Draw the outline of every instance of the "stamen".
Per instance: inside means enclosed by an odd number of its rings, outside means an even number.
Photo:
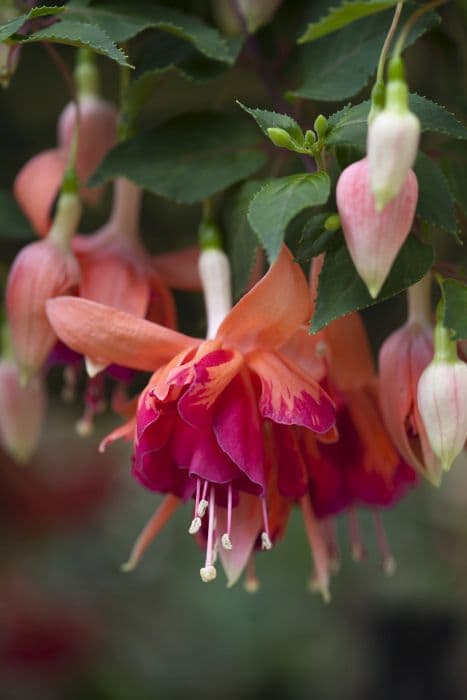
[[[323,528],[330,559],[330,569],[333,574],[338,573],[341,561],[339,544],[337,539],[336,524],[335,520],[332,518],[327,518],[323,523]]]
[[[380,511],[374,510],[373,515],[376,535],[379,549],[382,556],[383,564],[383,571],[387,576],[391,576],[395,573],[397,564],[395,559],[390,550],[388,541]]]
[[[147,548],[172,515],[181,502],[180,499],[172,495],[167,495],[160,504],[151,518],[145,526],[136,541],[127,562],[121,566],[121,570],[125,572],[131,571],[135,569]]]
[[[202,581],[206,583],[215,579],[217,574],[216,570],[213,564],[214,556],[213,546],[214,544],[215,512],[215,490],[214,486],[211,486],[209,494],[209,516],[205,566],[199,570]]]
[[[267,510],[266,499],[263,497],[261,500],[264,529],[264,530],[261,534],[261,545],[263,550],[270,550],[272,547],[272,542],[271,540],[269,526]]]
[[[197,515],[199,505],[200,497],[201,482],[199,478],[197,478],[196,483],[196,487],[195,504],[194,513],[196,517],[196,513]]]
[[[200,528],[201,528],[202,522],[200,518],[196,516],[192,521],[191,523],[188,531],[190,535],[193,535],[199,532]]]
[[[232,488],[231,484],[228,485],[227,508],[227,531],[222,535],[221,542],[224,549],[228,550],[232,550],[232,544],[230,538],[231,529],[232,513]]]
[[[315,565],[315,573],[311,580],[314,591],[319,590],[326,602],[330,599],[329,586],[329,579],[330,565],[328,548],[322,533],[320,525],[314,513],[310,497],[307,494],[300,499],[300,503],[306,531],[310,546],[313,560]]]
[[[246,576],[244,582],[244,587],[245,591],[251,594],[257,593],[260,587],[260,582],[256,574],[255,566],[254,561],[254,557],[250,556],[248,560],[246,571]]]
[[[366,556],[366,550],[361,532],[357,511],[352,507],[348,512],[347,516],[348,520],[349,536],[352,556],[355,562],[361,562]]]
[[[206,511],[208,507],[208,502],[206,498],[207,494],[208,485],[208,481],[207,480],[204,482],[202,496],[197,508],[197,513],[200,518],[202,518],[206,512]]]

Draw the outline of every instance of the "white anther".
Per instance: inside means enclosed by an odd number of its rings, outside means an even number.
[[[201,499],[199,503],[197,511],[197,515],[201,518],[204,516],[208,507],[208,501],[205,499]]]
[[[327,586],[323,588],[321,584],[317,575],[313,574],[309,579],[308,584],[308,589],[311,593],[315,594],[317,593],[322,595],[323,602],[328,603],[331,601],[331,597],[330,592]]]
[[[384,559],[383,564],[383,570],[386,576],[390,576],[394,575],[397,568],[397,564],[395,559],[391,554]]]
[[[245,591],[250,594],[254,594],[258,592],[260,588],[260,581],[258,578],[254,577],[247,577],[244,582],[243,586]]]
[[[232,550],[232,544],[228,533],[224,533],[221,539],[222,547],[227,550]]]
[[[270,550],[272,547],[272,543],[268,533],[264,532],[262,532],[261,537],[261,546],[263,550]]]
[[[199,517],[195,517],[192,521],[191,523],[188,531],[190,535],[194,535],[195,534],[200,530],[201,526],[202,523],[200,518]]]
[[[94,430],[94,426],[93,422],[88,419],[84,418],[76,422],[75,427],[76,433],[81,437],[88,437],[92,434]]]
[[[200,570],[200,575],[203,582],[206,583],[210,582],[216,579],[216,574],[217,576],[216,568],[212,565],[208,565],[210,566],[202,567]]]

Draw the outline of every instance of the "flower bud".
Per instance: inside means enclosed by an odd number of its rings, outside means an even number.
[[[281,4],[282,0],[238,0],[237,5],[238,10],[236,12],[233,3],[229,0],[213,0],[213,10],[215,21],[225,34],[233,36],[241,34],[245,27],[248,33],[253,33],[261,27],[269,22]]]
[[[117,111],[114,105],[95,95],[86,94],[79,97],[80,119],[80,127],[76,167],[80,182],[84,185],[108,151],[117,143]],[[76,107],[74,102],[70,102],[63,111],[59,119],[57,138],[59,147],[68,150],[71,145],[76,125]],[[101,190],[85,190],[83,194],[86,200],[95,203]]]
[[[0,441],[6,452],[18,462],[23,463],[27,462],[34,452],[39,441],[46,410],[46,394],[42,376],[33,377],[26,388],[22,385],[18,368],[12,361],[0,361]]]
[[[416,158],[420,134],[420,123],[418,119],[408,108],[407,103],[408,93],[406,83],[401,80],[390,80],[387,86],[385,107],[369,124],[367,140],[367,152],[370,170],[370,177],[371,189],[375,198],[377,211],[382,211],[386,205],[398,195]]]
[[[47,238],[28,245],[21,250],[14,262],[8,278],[6,293],[6,306],[16,358],[23,376],[26,380],[38,371],[45,361],[56,340],[56,336],[48,321],[45,309],[46,300],[72,292],[77,287],[80,278],[79,267],[70,249],[70,240],[76,228],[80,212],[80,204],[76,195],[66,194],[60,197],[53,226]]]
[[[267,131],[269,137],[273,144],[279,147],[286,148],[293,148],[293,143],[290,135],[285,129],[272,127],[274,128],[268,128]]]
[[[462,450],[467,438],[467,364],[458,359],[455,341],[450,340],[448,329],[438,325],[435,331],[435,355],[433,360],[424,371],[419,380],[417,393],[419,409],[432,449],[441,461],[444,470],[449,470],[454,460]]]
[[[205,302],[208,325],[207,334],[206,338],[214,338],[219,327],[231,309],[232,304],[231,291],[230,266],[229,261],[224,252],[218,249],[213,247],[202,250],[200,254],[198,263],[200,276],[202,284]]]
[[[418,196],[418,183],[414,172],[410,170],[400,193],[379,213],[375,208],[374,198],[370,188],[369,167],[368,159],[365,158],[352,164],[341,173],[336,190],[337,205],[349,253],[360,276],[365,283],[372,297],[376,298],[388,275],[395,259],[410,231],[415,213]]]

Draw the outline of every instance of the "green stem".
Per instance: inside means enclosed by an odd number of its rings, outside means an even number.
[[[401,14],[404,2],[404,0],[400,0],[397,5],[395,11],[392,22],[381,51],[377,70],[376,83],[384,82],[384,68],[386,61],[388,52],[398,24]]]
[[[393,56],[395,59],[399,58],[402,52],[408,36],[415,23],[422,15],[438,6],[448,1],[446,0],[432,0],[432,1],[418,8],[408,19],[402,29],[399,36],[394,49]]]

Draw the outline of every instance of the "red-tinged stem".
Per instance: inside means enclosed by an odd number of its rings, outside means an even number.
[[[148,547],[154,539],[171,517],[181,502],[180,498],[170,495],[166,496],[140,534],[133,547],[128,562],[122,565],[121,569],[126,572],[134,570]]]

